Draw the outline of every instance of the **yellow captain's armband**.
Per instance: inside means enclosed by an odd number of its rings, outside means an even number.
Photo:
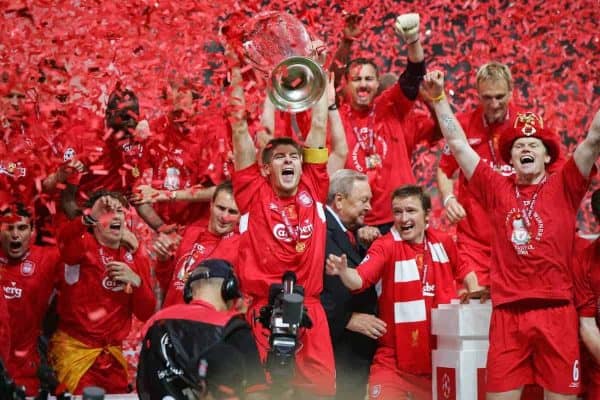
[[[328,148],[304,148],[303,153],[303,161],[307,163],[318,164],[326,163],[328,159]]]

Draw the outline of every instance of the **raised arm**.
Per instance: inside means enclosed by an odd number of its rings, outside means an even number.
[[[330,69],[333,72],[335,77],[334,84],[336,88],[340,87],[341,81],[345,71],[346,66],[350,60],[352,43],[362,34],[362,29],[359,25],[360,20],[360,16],[353,14],[349,14],[345,19],[345,25],[343,29],[343,36],[335,54]]]
[[[265,99],[263,104],[263,108],[260,121],[263,129],[259,132],[257,132],[257,146],[261,149],[274,137],[275,127],[275,119],[276,109],[274,105],[271,101],[269,96],[265,94]]]
[[[480,159],[479,156],[468,143],[464,132],[455,116],[445,95],[444,88],[444,74],[440,71],[433,71],[426,74],[423,81],[421,93],[431,100],[432,106],[439,123],[442,133],[451,151],[464,174],[467,179],[471,178]]]
[[[583,176],[587,178],[600,154],[600,110],[598,110],[594,117],[587,135],[585,139],[578,145],[573,155],[574,160],[579,170]]]
[[[424,52],[420,40],[420,30],[419,32],[420,18],[418,13],[408,13],[407,14],[403,14],[397,17],[395,25],[395,29],[399,36],[403,39],[407,46],[408,54],[408,60],[413,63],[420,63],[424,61]]]
[[[311,123],[311,127],[305,141],[305,147],[310,148],[324,148],[326,144],[327,125],[328,115],[328,95],[326,89],[318,102],[312,107]]]
[[[231,76],[231,91],[229,99],[229,119],[232,129],[232,138],[234,153],[234,164],[236,170],[241,170],[251,165],[256,162],[256,151],[249,130],[246,118],[246,107],[242,76],[238,57],[232,49],[228,48],[225,54],[232,63]]]
[[[454,193],[454,181],[446,175],[444,171],[439,167],[437,170],[437,183],[443,206],[446,211],[446,215],[451,223],[456,223],[466,216],[466,212],[463,207],[458,201]]]
[[[331,153],[328,160],[327,169],[330,176],[337,170],[344,168],[348,151],[348,147],[344,127],[338,110],[335,102],[336,100],[336,92],[334,84],[334,74],[331,73],[327,88],[328,102],[328,114],[330,126],[331,142]]]
[[[395,22],[394,28],[397,34],[407,46],[408,60],[405,71],[400,76],[398,82],[406,98],[415,101],[419,93],[420,84],[426,71],[424,59],[424,52],[420,40],[420,30],[419,32],[420,19],[419,14],[413,13],[399,15]]]

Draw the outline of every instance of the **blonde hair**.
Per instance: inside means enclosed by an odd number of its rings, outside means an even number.
[[[513,82],[511,73],[509,67],[506,65],[498,62],[492,61],[481,66],[477,73],[476,78],[477,86],[479,86],[481,82],[486,81],[504,80],[507,84],[510,91],[513,87]]]

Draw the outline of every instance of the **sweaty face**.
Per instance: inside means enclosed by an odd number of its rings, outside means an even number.
[[[215,199],[211,204],[211,213],[209,223],[209,231],[217,235],[222,236],[232,231],[239,220],[240,215],[232,194],[226,191],[222,190],[217,195]]]
[[[7,215],[9,216],[4,216],[11,222],[4,222],[1,224],[0,237],[0,244],[5,254],[11,259],[19,259],[28,252],[33,231],[28,217]],[[14,216],[15,221],[12,220]]]
[[[367,108],[371,105],[379,87],[379,80],[375,68],[369,64],[365,64],[361,65],[356,65],[352,66],[348,74],[348,82],[346,90],[349,97],[351,106],[356,109],[362,109]]]
[[[273,188],[278,196],[285,197],[291,196],[295,194],[299,183],[302,170],[302,158],[297,149],[291,145],[280,145],[273,149],[271,160],[265,167],[265,173],[270,181]]]
[[[486,120],[490,124],[503,122],[505,120],[508,110],[508,105],[512,95],[507,82],[504,80],[487,80],[479,83],[478,90],[480,101]]]
[[[371,203],[372,195],[368,181],[363,181],[355,180],[351,192],[346,196],[340,195],[336,197],[335,202],[336,211],[340,219],[347,228],[351,230],[354,230],[364,225],[364,220],[365,216],[371,209]]]
[[[392,201],[392,208],[394,219],[394,227],[400,233],[401,239],[412,244],[423,243],[424,233],[428,219],[428,214],[424,209],[418,196],[411,196],[403,198],[396,197]]]
[[[518,180],[522,183],[537,183],[538,178],[541,178],[545,173],[546,164],[550,162],[551,158],[548,154],[547,150],[543,143],[540,139],[523,137],[516,140],[513,144],[511,150],[511,163],[515,169]]]
[[[119,248],[125,227],[125,212],[122,206],[120,206],[115,209],[106,212],[100,216],[98,222],[94,227],[94,235],[100,244],[110,248]]]

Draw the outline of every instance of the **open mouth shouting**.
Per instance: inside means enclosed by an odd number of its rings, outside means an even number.
[[[411,223],[403,224],[400,228],[402,233],[410,234],[411,233],[414,231],[415,225],[412,221]]]
[[[112,233],[117,234],[118,234],[121,232],[122,222],[120,221],[112,221],[110,225],[109,224],[109,229]]]
[[[535,158],[531,155],[527,154],[526,155],[522,155],[519,160],[522,165],[531,164],[535,162]]]
[[[21,241],[11,241],[9,244],[9,250],[12,252],[18,253],[22,249],[23,245]]]
[[[288,167],[283,168],[281,173],[283,182],[286,183],[290,184],[294,182],[295,174],[294,168],[292,166]]]
[[[371,95],[371,91],[369,88],[365,87],[359,87],[357,91],[357,97],[358,101],[363,102],[367,101],[369,100]]]

